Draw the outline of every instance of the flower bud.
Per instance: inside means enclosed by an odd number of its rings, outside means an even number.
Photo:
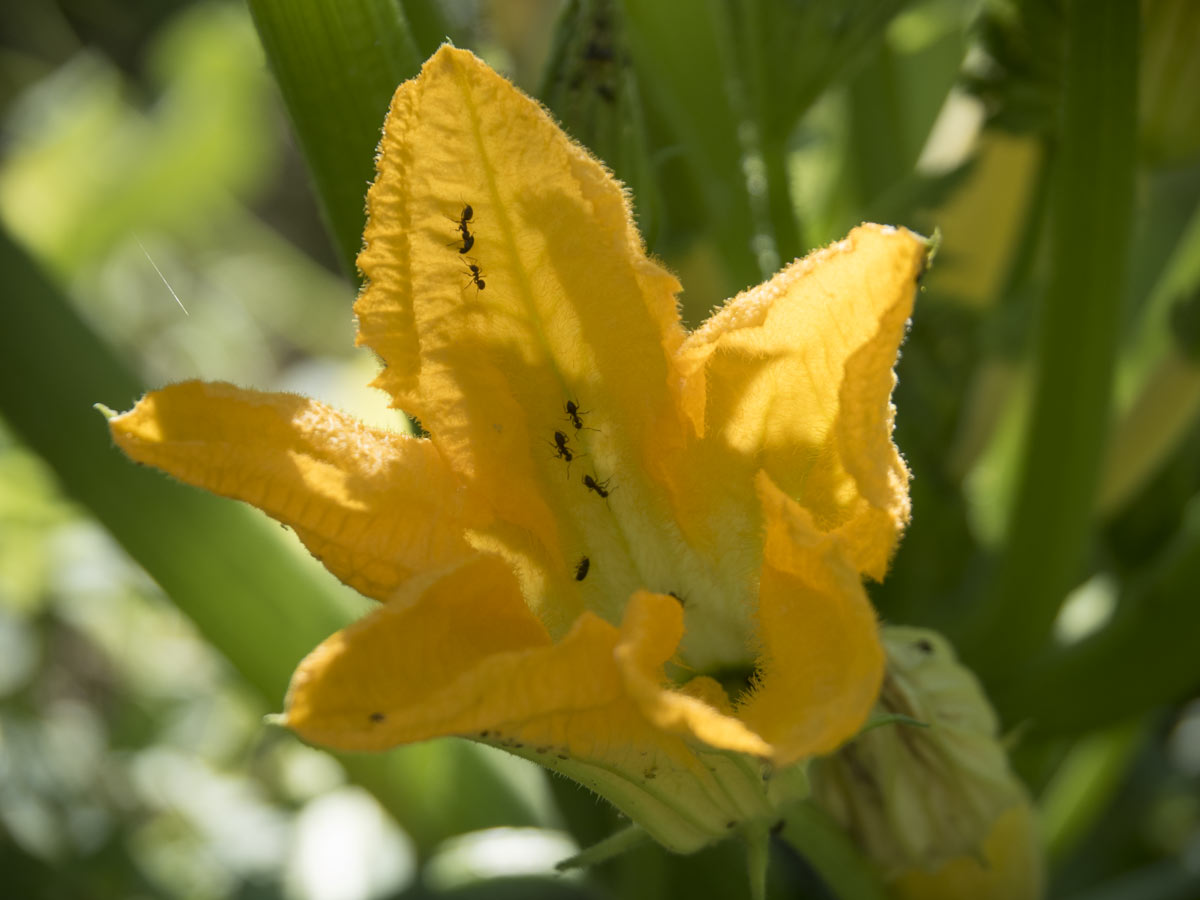
[[[899,896],[1033,898],[1041,892],[1041,867],[1026,792],[1009,767],[1007,756],[997,735],[998,721],[974,675],[957,661],[949,643],[938,634],[920,628],[892,627],[882,630],[888,657],[887,673],[876,709],[876,723],[832,756],[814,762],[810,773],[814,800],[826,809],[893,881]],[[976,884],[969,889],[952,887],[959,884]]]

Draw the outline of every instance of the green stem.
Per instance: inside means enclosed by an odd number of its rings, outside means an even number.
[[[565,871],[576,868],[586,868],[605,862],[623,854],[634,848],[649,842],[651,838],[645,830],[636,825],[629,825],[585,849],[578,854],[557,863],[554,867],[559,871]]]
[[[1007,721],[1032,721],[1045,733],[1075,734],[1110,725],[1186,695],[1200,678],[1200,663],[1195,652],[1195,636],[1200,628],[1200,607],[1195,602],[1196,584],[1200,582],[1200,497],[1195,497],[1189,507],[1182,526],[1146,575],[1128,583],[1118,600],[1116,616],[1106,627],[1077,643],[1022,666],[1021,677],[998,687],[992,695],[998,710]]]
[[[1115,794],[1126,778],[1131,760],[1144,739],[1145,725],[1140,719],[1123,723],[1115,727],[1089,735],[1075,744],[1058,768],[1052,780],[1041,793],[1039,819],[1048,854],[1053,860],[1063,859],[1089,831],[1109,808]]]
[[[770,841],[770,837],[766,829],[759,827],[752,832],[744,835],[747,857],[747,867],[751,900],[766,900],[767,894]]]
[[[728,3],[716,2],[713,7],[718,20],[718,33],[729,38],[724,44],[726,76],[738,121],[738,136],[741,149],[741,172],[753,227],[752,246],[762,278],[768,277],[779,269],[781,261],[774,221],[775,192],[779,186],[772,183],[769,163],[766,156],[768,75],[762,49],[766,45],[762,34],[766,24],[759,2],[750,2],[741,6],[741,45],[733,40],[738,24]]]
[[[750,100],[743,108],[753,112],[753,132],[754,139],[753,158],[760,168],[762,182],[757,199],[753,192],[756,185],[748,183],[752,206],[759,223],[759,230],[769,238],[774,262],[764,273],[764,277],[804,253],[799,223],[791,193],[788,166],[788,133],[773,134],[771,116],[772,83],[767,56],[763,49],[769,45],[765,31],[772,26],[771,10],[763,8],[762,0],[754,0],[739,7],[744,20],[740,59]],[[724,12],[731,17],[731,10],[727,5]]]
[[[913,160],[907,159],[904,110],[896,58],[886,42],[881,42],[878,49],[849,83],[847,111],[849,116],[850,138],[849,168],[859,208],[869,208],[893,185],[912,169]]]
[[[314,181],[319,202],[346,273],[353,278],[365,220],[365,192],[374,175],[374,156],[391,96],[399,83],[416,74],[421,62],[398,0],[248,0],[249,7]]]
[[[778,253],[784,265],[803,255],[808,250],[801,237],[803,229],[791,192],[791,180],[788,169],[789,152],[786,140],[767,137],[762,146],[763,157],[765,164],[768,189],[769,210]]]
[[[1107,433],[1133,195],[1138,6],[1136,0],[1070,0],[1066,18],[1066,54],[1060,139],[1052,188],[1051,257],[1049,280],[1039,314],[1032,416],[1022,458],[1021,474],[997,577],[976,614],[966,648],[972,664],[994,679],[1043,647],[1064,596],[1076,582],[1093,523],[1094,502]]]
[[[863,857],[843,830],[836,825],[825,812],[808,801],[792,805],[785,815],[780,837],[795,849],[817,873],[838,900],[887,900],[888,893],[881,878],[872,863]]]
[[[700,187],[709,232],[715,237],[729,276],[725,293],[759,282],[764,275],[750,239],[756,232],[743,175],[739,130],[744,111],[736,106],[736,86],[728,80],[736,74],[729,69],[736,57],[727,32],[727,13],[713,0],[691,4],[687,16],[680,16],[677,3],[622,0],[630,42],[642,84],[655,93],[656,106],[667,117]]]

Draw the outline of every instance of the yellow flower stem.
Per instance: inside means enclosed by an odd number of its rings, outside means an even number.
[[[1095,499],[1107,432],[1132,211],[1138,18],[1136,0],[1071,1],[1067,5],[1063,109],[1052,190],[1050,275],[1038,318],[1033,407],[1013,509],[994,587],[975,612],[964,648],[971,663],[992,680],[1042,648],[1064,596],[1075,582],[1092,526]]]
[[[887,900],[888,894],[882,879],[872,863],[861,854],[844,831],[838,827],[824,811],[808,801],[791,805],[785,814],[779,836],[796,850],[817,873],[838,900]]]

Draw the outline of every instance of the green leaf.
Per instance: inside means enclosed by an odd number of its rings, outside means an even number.
[[[886,28],[896,14],[908,4],[908,0],[829,0],[821,2],[798,2],[794,0],[753,0],[754,15],[746,19],[755,25],[754,41],[747,41],[744,56],[749,69],[758,68],[758,74],[751,78],[761,108],[765,134],[770,139],[786,139],[800,117],[829,85],[845,77],[863,64],[882,39]]]
[[[456,29],[443,13],[443,7],[439,0],[400,0],[402,12],[410,28],[420,57],[427,58],[443,43],[448,40],[452,43],[459,43],[459,36]]]
[[[374,156],[389,103],[397,85],[418,73],[421,59],[397,0],[248,0],[270,66],[274,72],[316,187],[319,201],[346,272],[353,276],[365,220],[365,192],[374,175]]]

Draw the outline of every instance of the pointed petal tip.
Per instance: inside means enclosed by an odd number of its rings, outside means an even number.
[[[422,67],[421,74],[423,75],[428,71],[441,67],[457,64],[461,67],[481,67],[490,68],[474,53],[470,50],[457,47],[447,39],[438,48],[426,61]]]

